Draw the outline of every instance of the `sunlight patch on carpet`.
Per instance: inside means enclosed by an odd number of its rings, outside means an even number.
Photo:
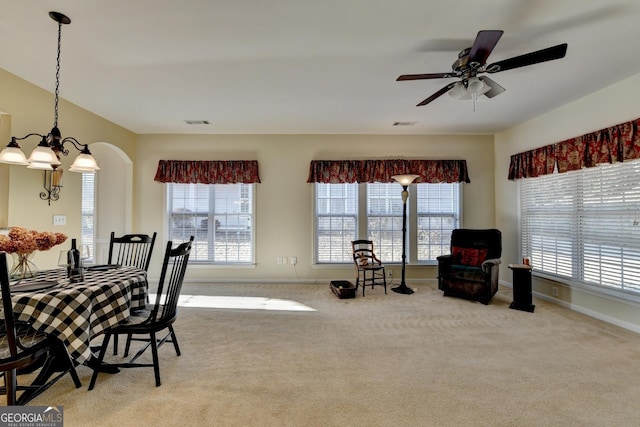
[[[204,308],[234,309],[251,310],[284,311],[315,311],[317,310],[295,301],[260,297],[217,296],[193,295],[181,295],[178,303],[181,307]]]

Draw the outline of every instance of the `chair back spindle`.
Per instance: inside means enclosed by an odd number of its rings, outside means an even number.
[[[156,231],[150,236],[146,234],[128,234],[118,237],[116,237],[114,232],[111,232],[108,259],[108,264],[114,264],[137,267],[147,271],[149,267],[157,233]]]

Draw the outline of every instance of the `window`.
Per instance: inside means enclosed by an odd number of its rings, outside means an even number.
[[[461,200],[460,195],[460,184],[417,184],[417,257],[419,261],[428,261],[435,260],[437,256],[450,253],[451,234],[453,230],[460,227]]]
[[[315,183],[316,213],[315,263],[353,263],[351,241],[362,235],[373,241],[378,256],[386,263],[402,262],[402,223],[403,209],[401,192],[403,187],[396,183],[342,184]],[[461,200],[459,183],[451,184],[414,184],[409,187],[410,194],[407,206],[407,261],[412,262],[434,263],[438,255],[449,253],[451,231],[460,225]]]
[[[338,263],[350,261],[352,257],[351,241],[356,239],[358,228],[358,184],[316,184],[316,236],[315,243],[316,263]]]
[[[86,263],[94,263],[94,258],[95,248],[94,244],[95,240],[94,236],[95,230],[95,174],[87,173],[82,174],[81,207],[82,210],[81,215],[81,239],[80,244],[82,248],[88,248],[89,254],[83,254]]]
[[[214,264],[214,263],[231,264],[254,263],[254,184],[167,184],[167,199],[169,235],[174,244],[185,242],[193,234],[194,240],[190,261]]]
[[[374,242],[375,251],[378,257],[386,262],[401,262],[402,250],[402,206],[401,187],[396,183],[373,183],[365,185],[367,196],[367,237]]]
[[[640,161],[620,163],[607,164],[568,173],[545,175],[537,178],[520,180],[521,252],[523,256],[529,256],[536,270],[562,279],[594,286],[598,288],[640,294],[640,224]]]

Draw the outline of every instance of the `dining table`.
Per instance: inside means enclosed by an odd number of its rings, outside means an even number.
[[[91,340],[107,329],[116,326],[130,316],[131,310],[144,307],[147,301],[148,291],[147,275],[145,270],[136,267],[113,265],[86,267],[82,278],[77,279],[69,278],[65,269],[61,268],[41,271],[34,277],[11,282],[13,310],[17,320],[27,322],[35,329],[56,337],[63,343],[72,359],[81,364],[92,360]]]

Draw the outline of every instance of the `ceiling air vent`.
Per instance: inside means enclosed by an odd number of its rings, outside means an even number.
[[[185,120],[186,123],[190,125],[209,125],[211,122],[207,120]]]

